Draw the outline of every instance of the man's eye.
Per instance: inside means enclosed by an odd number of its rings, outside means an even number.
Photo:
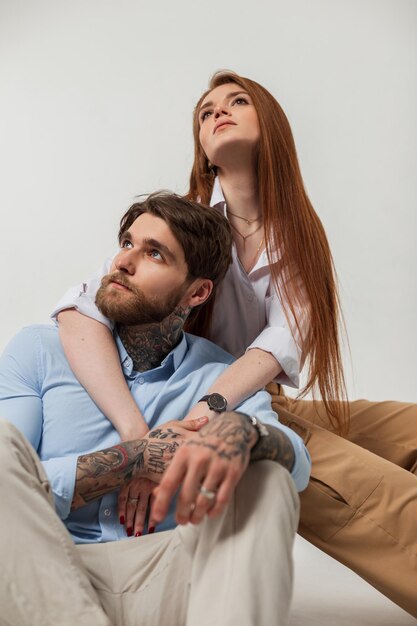
[[[133,244],[128,240],[123,240],[121,243],[120,247],[126,249],[132,248],[133,246]]]
[[[158,250],[154,249],[151,249],[148,254],[153,258],[159,260],[163,260],[163,258]]]

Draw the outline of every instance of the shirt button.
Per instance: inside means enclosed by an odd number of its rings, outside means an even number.
[[[251,302],[255,299],[254,298],[253,294],[249,293],[248,292],[247,297],[248,301]]]
[[[138,382],[138,383],[142,385],[145,381],[146,380],[142,377],[139,377]]]
[[[111,515],[111,509],[107,508],[104,510],[104,514],[107,518],[108,517]]]

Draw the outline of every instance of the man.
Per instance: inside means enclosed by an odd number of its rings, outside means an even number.
[[[222,412],[210,421],[178,422],[233,359],[210,342],[182,333],[184,321],[206,301],[230,263],[231,236],[226,220],[214,209],[203,208],[173,195],[158,194],[132,206],[121,221],[120,253],[115,257],[110,275],[104,278],[96,300],[102,312],[115,322],[121,363],[131,391],[151,429],[143,439],[121,443],[116,432],[73,375],[63,353],[56,328],[44,326],[27,327],[11,341],[0,361],[0,414],[8,421],[0,421],[1,497],[1,623],[17,625],[131,625],[269,625],[286,623],[291,593],[291,549],[298,518],[298,491],[307,486],[310,464],[302,439],[277,421],[267,394],[261,391],[243,403],[237,412]],[[127,540],[117,513],[117,490],[135,477],[158,482],[151,514],[161,532]]]

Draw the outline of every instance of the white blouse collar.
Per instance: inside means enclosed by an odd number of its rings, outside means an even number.
[[[217,175],[214,182],[210,203],[210,207],[211,205],[213,207],[222,202],[224,203],[225,202],[225,198],[221,187],[219,178]]]

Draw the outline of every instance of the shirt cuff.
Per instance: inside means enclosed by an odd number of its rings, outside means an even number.
[[[110,272],[113,260],[116,255],[111,258],[107,259],[94,275],[89,278],[87,282],[79,284],[70,288],[58,302],[51,315],[52,319],[56,322],[56,318],[61,311],[68,309],[75,309],[82,314],[93,319],[100,322],[112,330],[114,325],[99,311],[95,303],[96,295],[101,283],[102,277]]]
[[[57,316],[62,310],[75,309],[80,313],[101,323],[113,331],[114,325],[111,321],[100,312],[95,303],[95,294],[91,295],[78,289],[74,288],[68,291],[58,302],[51,314],[51,318],[57,323]]]
[[[282,372],[275,378],[274,382],[295,388],[299,388],[301,355],[301,351],[294,340],[290,331],[283,327],[266,327],[254,341],[248,346],[247,350],[257,348],[272,354],[282,368]]]
[[[65,520],[68,516],[70,512],[74,494],[77,462],[79,455],[68,455],[70,456],[50,459],[42,462],[52,489],[54,498],[56,511],[61,520]]]

